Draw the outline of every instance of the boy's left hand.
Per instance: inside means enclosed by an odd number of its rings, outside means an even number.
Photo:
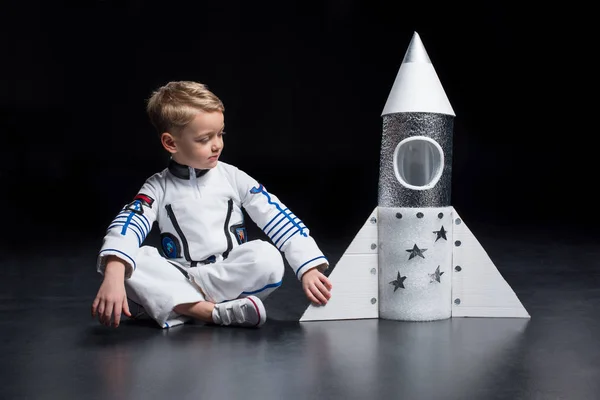
[[[331,293],[332,285],[328,278],[317,269],[319,268],[312,268],[312,269],[304,273],[302,277],[302,283],[303,289],[308,299],[314,303],[320,305],[325,305],[331,297]]]

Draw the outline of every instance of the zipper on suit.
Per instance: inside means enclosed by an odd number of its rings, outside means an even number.
[[[196,172],[194,168],[193,167],[189,167],[190,185],[192,186],[194,193],[194,197],[196,198],[200,198],[200,192],[197,181]]]
[[[233,209],[233,200],[229,198],[228,204],[228,208],[226,217],[224,225],[224,232],[226,237],[227,243],[227,249],[223,254],[223,259],[227,258],[229,253],[232,249],[233,247],[233,243],[231,237],[229,233],[229,224],[231,217]]]
[[[187,240],[184,235],[172,209],[171,203],[165,206],[168,216],[180,238],[182,243],[184,256],[187,261],[192,261],[190,256],[188,244]]]

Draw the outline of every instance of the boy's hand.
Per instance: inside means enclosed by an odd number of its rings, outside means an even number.
[[[313,268],[302,275],[302,285],[307,298],[314,303],[324,306],[331,297],[331,293],[332,285],[328,278],[319,271],[318,268]]]
[[[104,279],[100,287],[96,297],[92,305],[92,317],[98,317],[100,323],[107,326],[111,326],[111,318],[114,320],[113,325],[116,329],[119,325],[122,311],[126,316],[131,317],[128,305],[124,282],[124,278],[125,266],[120,260],[110,259],[107,263],[104,275]]]

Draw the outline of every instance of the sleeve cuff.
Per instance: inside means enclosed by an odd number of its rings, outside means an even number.
[[[106,260],[107,256],[111,255],[115,256],[121,260],[125,263],[125,279],[131,278],[132,274],[136,267],[135,261],[132,257],[125,253],[119,250],[115,249],[103,249],[99,254],[97,264],[97,270],[100,274],[104,275],[105,270],[106,266]]]
[[[309,260],[302,264],[300,266],[296,271],[296,275],[299,281],[302,279],[303,274],[313,268],[325,263],[328,265],[324,268],[319,268],[320,271],[323,272],[326,270],[329,265],[329,263],[325,256],[319,256]]]

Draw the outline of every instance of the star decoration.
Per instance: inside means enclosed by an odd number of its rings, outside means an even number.
[[[444,229],[443,225],[439,231],[433,231],[437,236],[436,241],[435,239],[436,243],[440,238],[443,238],[445,240],[447,240],[446,233],[448,232]]]
[[[399,288],[405,288],[403,283],[406,278],[406,276],[402,277],[401,276],[399,272],[398,272],[396,280],[389,282],[390,284],[394,285],[394,292]]]
[[[423,253],[428,249],[419,249],[417,245],[415,244],[413,248],[414,249],[409,249],[405,251],[412,253],[410,255],[409,260],[417,256],[424,258]]]
[[[440,272],[440,266],[438,266],[436,270],[433,274],[429,274],[430,278],[431,276],[431,281],[429,282],[435,282],[433,281],[441,282],[440,279],[441,275],[445,273],[444,272]]]

